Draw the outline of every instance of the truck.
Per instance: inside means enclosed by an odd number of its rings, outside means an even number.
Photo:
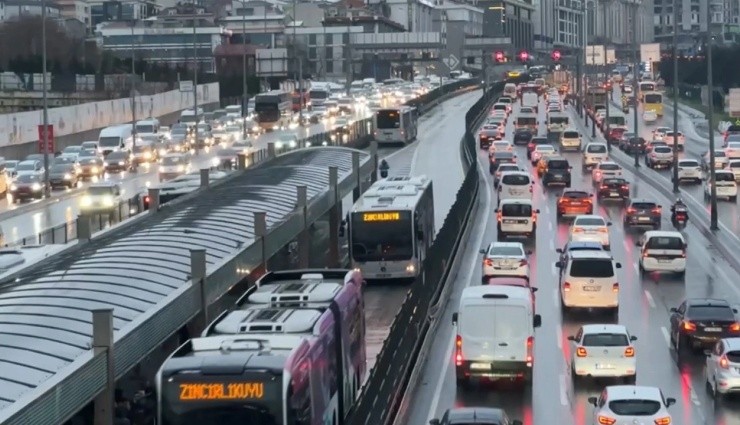
[[[603,87],[599,86],[592,86],[587,89],[585,101],[585,105],[588,111],[590,116],[593,116],[596,110],[605,108],[608,102],[608,98],[607,89]]]

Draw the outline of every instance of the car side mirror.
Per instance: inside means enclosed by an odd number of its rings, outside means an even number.
[[[563,253],[563,249],[562,248],[558,248],[557,247],[556,252],[561,254]]]
[[[658,205],[655,207],[660,208],[662,209],[662,205]]]
[[[499,211],[499,209],[497,208],[493,210],[495,211],[493,212],[498,213]]]
[[[530,289],[532,293],[536,293],[537,292],[539,288],[535,287],[530,287]]]
[[[677,403],[675,398],[667,398],[666,401],[666,407],[669,407]]]
[[[439,419],[433,419],[429,421],[429,424],[432,425],[440,425],[441,423]]]
[[[638,340],[639,339],[635,336],[630,336],[630,341],[633,342]]]
[[[736,314],[738,313],[738,309],[736,308],[731,309],[734,311],[732,312]]]
[[[541,315],[537,314],[535,314],[533,320],[533,326],[534,328],[538,328],[541,327],[542,323]]]
[[[576,337],[572,335],[571,335],[567,337],[567,340],[575,342],[576,341]]]
[[[672,313],[676,313],[678,312],[677,308],[671,308],[668,310]]]
[[[615,265],[617,269],[623,268],[622,267],[621,263],[617,262]]]
[[[456,312],[455,311],[452,315],[452,323],[453,325],[457,325],[458,321],[458,313]]]
[[[533,253],[533,251],[531,250],[527,250],[526,253],[526,255],[532,255]]]
[[[643,245],[641,240],[637,240],[635,243],[635,246],[640,247]]]
[[[608,226],[612,226],[613,223],[611,222],[607,222],[606,225]]]
[[[588,399],[588,403],[594,406],[597,406],[598,401],[597,397],[589,397]]]
[[[560,261],[559,261],[555,263],[555,267],[560,268],[562,268],[563,267],[563,263]]]
[[[591,198],[594,197],[594,194],[590,193],[587,195]]]
[[[486,254],[487,250],[486,252],[486,249],[480,249],[479,252],[481,254]]]

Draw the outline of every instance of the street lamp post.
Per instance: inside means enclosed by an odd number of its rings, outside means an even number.
[[[713,44],[711,28],[711,5],[707,4],[707,53],[706,58],[708,66],[707,75],[707,81],[709,101],[709,107],[707,116],[709,129],[710,181],[710,230],[718,230],[718,219],[716,185],[715,143],[714,130],[714,122],[713,111],[714,107],[713,100],[713,85],[712,44]],[[674,133],[674,139],[679,135]]]
[[[134,151],[136,147],[137,135],[137,130],[136,126],[137,120],[136,91],[135,87],[136,83],[136,73],[135,62],[136,58],[135,51],[135,31],[136,21],[132,19],[131,34],[131,85],[130,89],[132,113],[132,151]],[[132,163],[135,168],[136,166],[136,162],[134,159]]]
[[[633,9],[633,39],[632,37],[634,59],[633,70],[633,123],[634,127],[633,131],[636,138],[639,137],[639,127],[638,129],[639,122],[637,94],[639,59],[639,51],[637,39],[637,30],[638,26],[637,23],[639,3],[635,1]],[[634,158],[634,166],[638,169],[640,166],[639,161],[640,153],[639,149],[635,149]]]
[[[678,50],[677,46],[678,40],[678,1],[673,0],[673,46],[672,50],[673,54],[673,133],[674,137],[673,150],[673,193],[679,193],[678,164],[678,98],[679,94],[678,83]]]
[[[195,123],[194,134],[194,143],[196,154],[198,151],[198,141],[199,137],[198,132],[199,117],[198,110],[198,92],[197,88],[198,84],[198,60],[197,37],[197,28],[196,21],[198,17],[197,6],[195,0],[192,2],[193,8],[192,31],[193,37],[193,95]]]
[[[248,113],[248,103],[247,70],[247,55],[246,32],[246,2],[241,1],[242,9],[242,46],[243,50],[242,55],[243,78],[242,79],[243,96],[242,105],[242,136],[245,141],[248,137],[247,121]]]
[[[50,150],[48,130],[49,126],[48,110],[47,77],[47,56],[46,35],[47,5],[46,0],[42,0],[41,4],[42,12],[42,73],[43,97],[42,101],[43,109],[43,125],[42,138],[44,158],[44,192],[46,197],[50,197],[51,191],[49,176],[50,159],[49,161]]]

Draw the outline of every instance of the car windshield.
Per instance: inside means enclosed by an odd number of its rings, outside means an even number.
[[[16,168],[17,171],[32,171],[36,169],[35,167],[35,163],[31,162],[20,162]]]
[[[83,160],[79,162],[84,165],[92,165],[100,163],[101,161],[99,158],[95,157],[90,157]]]
[[[576,258],[578,259],[573,259],[570,270],[570,276],[576,278],[609,278],[614,277],[614,270],[612,261],[608,259],[594,258]]]
[[[670,147],[666,146],[656,146],[654,150],[654,152],[659,153],[671,153],[672,151],[672,149]]]
[[[652,202],[632,202],[631,207],[638,210],[642,210],[653,209],[657,207],[657,204],[656,204]]]
[[[69,146],[63,150],[63,153],[78,153],[81,149],[81,147],[79,146]]]
[[[609,408],[614,414],[622,416],[651,416],[656,414],[661,408],[661,402],[654,400],[628,399],[630,400],[614,400],[609,402]]]
[[[579,138],[579,133],[574,131],[567,131],[563,133],[563,137],[566,138]]]
[[[519,257],[523,255],[522,249],[518,247],[508,246],[493,246],[489,252],[489,256],[501,256],[510,257],[512,256]]]
[[[166,157],[162,158],[162,160],[161,164],[166,166],[171,165],[177,165],[181,163],[182,163],[182,158],[178,156],[174,156],[170,157]]]
[[[502,184],[509,185],[530,185],[530,180],[528,175],[516,174],[508,174],[503,176],[502,180]]]
[[[50,172],[55,173],[65,173],[70,171],[74,168],[74,164],[57,164],[59,165],[55,165],[51,168]]]
[[[123,160],[127,158],[128,157],[128,153],[123,151],[117,151],[115,152],[111,152],[107,157],[108,160]]]
[[[91,150],[82,150],[78,155],[78,157],[82,158],[97,157],[97,155],[95,151]]]
[[[33,183],[40,182],[42,177],[37,175],[33,174],[31,175],[22,175],[17,178],[16,182],[23,183]]]
[[[95,196],[99,196],[112,195],[114,192],[114,188],[111,186],[90,186],[87,191],[88,195]]]
[[[607,179],[603,180],[603,184],[608,185],[622,185],[627,184],[627,181],[623,179],[611,178],[609,179]]]
[[[603,219],[599,217],[583,217],[577,218],[574,222],[574,226],[604,226],[605,224]]]
[[[518,166],[510,164],[501,164],[503,165],[499,166],[498,171],[502,173],[505,172],[519,171],[519,170]]]
[[[629,345],[629,340],[626,334],[608,333],[594,333],[590,334],[584,334],[581,345],[588,347],[617,347]]]
[[[542,146],[538,146],[536,149],[537,152],[550,152],[554,151],[554,147],[546,145],[540,145]]]
[[[697,161],[691,160],[683,160],[678,162],[679,167],[699,167],[699,163]]]
[[[532,206],[528,204],[504,204],[501,209],[502,216],[507,217],[530,217],[532,214]]]
[[[677,250],[683,250],[684,244],[681,238],[677,237],[650,237],[645,245],[645,248],[650,249]]]
[[[696,305],[694,306],[689,306],[686,315],[689,318],[693,320],[734,320],[734,315],[732,309],[726,305]]]
[[[602,163],[599,168],[603,170],[619,170],[620,168],[617,164],[609,163]]]
[[[564,192],[563,195],[564,198],[579,199],[589,198],[589,194],[587,192],[579,191],[570,191],[568,192]]]
[[[587,149],[588,154],[589,153],[606,153],[608,148],[604,145],[599,144],[597,145],[589,145]]]

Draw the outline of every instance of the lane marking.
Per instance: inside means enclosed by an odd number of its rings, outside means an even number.
[[[548,223],[548,229],[549,231],[553,231],[553,225],[551,221],[549,222]]]
[[[552,297],[555,307],[558,308],[559,306],[559,291],[552,291]]]
[[[568,390],[566,377],[564,374],[560,374],[559,378],[560,384],[560,399],[561,405],[566,406],[568,406],[568,399],[567,390]]]
[[[563,338],[562,326],[557,326],[556,328],[556,332],[557,344],[559,349],[562,350],[563,346],[562,338]]]
[[[649,290],[646,289],[644,292],[648,302],[651,308],[655,309],[656,308],[656,304],[654,299],[652,295]]]
[[[555,250],[554,239],[550,239],[549,242],[549,247],[551,251],[554,251]]]
[[[635,271],[636,272],[640,273],[639,272],[639,266],[636,262],[634,265],[633,263],[633,268]]]
[[[663,326],[662,328],[661,326],[661,333],[662,333],[667,346],[668,346],[669,349],[673,347],[672,346],[670,339],[670,336],[667,328]]]
[[[451,338],[448,344],[441,373],[438,378],[436,383],[436,387],[430,404],[429,413],[426,423],[437,417],[436,413],[438,409],[443,386],[449,370],[452,360],[452,355],[454,347],[454,339]],[[492,184],[484,173],[483,178],[485,189],[481,192],[484,197],[484,207],[481,211],[484,213],[491,210],[492,198]],[[470,274],[475,270],[478,259],[477,255],[472,255],[471,257],[467,275],[464,280],[466,288],[472,285],[472,281]],[[472,246],[477,247],[482,246],[483,240],[488,223],[487,221],[482,224],[484,230],[477,232],[476,242]],[[477,159],[479,167],[483,167],[479,156]]]

